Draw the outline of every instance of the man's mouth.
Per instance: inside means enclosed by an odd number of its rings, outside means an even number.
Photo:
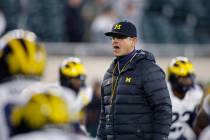
[[[114,49],[120,49],[120,47],[118,46],[113,46]]]

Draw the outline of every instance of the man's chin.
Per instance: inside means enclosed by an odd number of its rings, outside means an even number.
[[[117,51],[113,51],[113,55],[116,57],[117,57],[121,56],[119,52]]]
[[[121,55],[117,53],[113,53],[115,57],[117,57],[121,56]]]

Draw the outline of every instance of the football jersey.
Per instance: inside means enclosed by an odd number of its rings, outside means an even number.
[[[31,94],[38,93],[43,93],[43,91],[49,91],[49,92],[57,94],[57,95],[62,97],[66,102],[67,103],[69,108],[69,112],[71,113],[71,121],[76,121],[76,122],[81,119],[84,115],[84,113],[80,111],[92,100],[92,88],[88,87],[85,88],[85,90],[81,88],[78,94],[78,96],[74,91],[69,88],[68,88],[61,86],[57,83],[46,83],[40,82],[26,88],[21,94],[26,100],[30,98]]]
[[[87,102],[87,100],[85,100],[86,102],[84,102],[83,96],[86,95],[86,94],[82,92],[76,96],[76,93],[72,90],[68,88],[63,87],[56,83],[47,83],[30,80],[25,80],[21,79],[23,80],[14,80],[10,82],[6,83],[0,85],[0,92],[1,96],[0,101],[0,125],[1,123],[0,132],[0,140],[5,140],[9,137],[10,133],[10,127],[8,123],[8,115],[5,111],[5,107],[9,104],[23,104],[27,102],[34,93],[42,93],[45,91],[49,91],[56,94],[57,95],[62,97],[67,102],[69,109],[70,114],[71,112],[71,121],[73,121],[77,122],[78,120],[79,119],[83,117],[82,115],[81,109],[85,106]],[[87,91],[91,93],[91,94],[89,93],[88,94],[89,95],[93,94],[92,93],[92,90],[89,90],[89,86]],[[91,96],[86,98],[90,99],[88,101],[89,103],[91,100]]]
[[[192,122],[194,118],[193,115],[195,111],[196,107],[201,101],[203,94],[203,93],[202,89],[198,86],[196,85],[188,91],[183,99],[180,99],[174,95],[170,86],[169,84],[169,91],[171,99],[172,105],[172,110],[173,114],[172,119],[172,124],[170,130],[169,136],[169,140],[175,140],[179,138],[183,133],[185,128],[190,128],[188,127],[184,127],[185,125],[191,121]],[[187,132],[186,130],[185,132]]]
[[[81,135],[67,132],[63,130],[50,128],[51,129],[44,129],[40,131],[35,131],[22,134],[17,135],[12,137],[8,140],[95,140],[86,136]]]
[[[7,109],[8,105],[13,104],[21,104],[23,101],[21,97],[20,99],[20,94],[22,90],[28,86],[37,82],[37,80],[31,79],[17,78],[19,79],[14,79],[14,80],[3,83],[0,84],[0,120],[0,126],[1,124],[0,131],[0,140],[5,140],[8,138],[9,134],[9,128],[7,112],[8,112]]]

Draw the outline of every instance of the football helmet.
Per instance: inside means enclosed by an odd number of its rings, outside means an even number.
[[[0,81],[3,81],[10,78],[15,75],[20,75],[37,76],[41,76],[43,73],[45,68],[46,60],[46,53],[44,45],[35,41],[37,40],[36,35],[32,32],[20,29],[16,29],[18,30],[13,30],[4,35],[0,40]]]
[[[194,86],[195,76],[194,70],[194,66],[188,58],[184,57],[177,57],[173,59],[172,60],[169,66],[168,67],[168,71],[167,69],[168,75],[168,79],[171,84],[172,88],[173,89],[181,93],[185,94],[188,90]]]
[[[62,64],[61,64],[59,69],[60,83],[61,85],[72,89],[77,92],[79,91],[79,88],[85,85],[86,73],[85,67],[84,66],[81,62],[79,58],[74,57],[70,57],[68,58],[63,60]]]
[[[70,121],[70,116],[69,109],[68,105],[64,99],[57,95],[46,91],[46,93],[39,93],[33,94],[26,104],[17,106],[14,107],[12,111],[11,116],[10,118],[12,127],[16,128],[19,131],[28,131],[42,128],[46,125],[55,125],[68,124]]]

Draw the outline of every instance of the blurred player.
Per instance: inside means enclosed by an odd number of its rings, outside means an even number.
[[[68,58],[63,60],[63,61],[59,68],[59,74],[60,76],[59,83],[46,83],[40,82],[28,87],[20,94],[26,98],[30,98],[32,93],[37,93],[43,90],[47,90],[54,91],[63,95],[68,101],[67,103],[70,103],[69,110],[70,108],[72,123],[74,119],[74,117],[76,121],[78,117],[79,119],[81,124],[78,124],[84,131],[85,134],[87,134],[84,126],[85,122],[85,108],[92,98],[92,88],[88,87],[85,85],[86,73],[84,65],[81,62],[79,58],[71,57]],[[74,102],[74,104],[71,103]]]
[[[85,126],[85,115],[86,115],[85,111],[85,107],[91,102],[92,98],[92,88],[85,85],[86,73],[84,65],[81,62],[79,58],[74,57],[71,57],[64,59],[59,68],[59,83],[46,83],[40,82],[28,87],[23,91],[22,95],[28,98],[34,93],[37,92],[47,89],[48,90],[55,91],[65,96],[66,100],[67,98],[69,103],[70,102],[74,101],[74,104],[70,106],[70,111],[72,112],[71,116],[73,121],[74,117],[75,118],[77,122],[77,118],[79,118],[81,123],[80,127],[83,128],[84,132],[86,132]]]
[[[19,95],[24,88],[38,81],[41,77],[43,73],[45,68],[46,58],[46,53],[45,49],[43,45],[37,42],[37,38],[34,33],[26,30],[17,29],[9,32],[3,36],[0,40],[0,96],[1,94],[0,103],[0,125],[1,123],[0,132],[0,140],[4,140],[9,136],[8,127],[8,121],[6,117],[9,112],[11,106],[13,102],[19,102]]]
[[[9,32],[0,39],[0,81],[1,89],[5,89],[10,94],[15,94],[20,93],[21,90],[28,85],[35,82],[39,80],[43,73],[45,68],[46,58],[46,52],[44,46],[36,41],[36,36],[33,32],[22,30],[14,30]]]
[[[77,109],[79,110],[83,109],[84,117],[85,113],[85,107],[91,102],[93,94],[92,89],[91,87],[86,86],[85,82],[86,78],[86,71],[84,66],[79,58],[74,57],[71,57],[64,59],[59,69],[59,81],[62,88],[67,92],[73,92],[76,94],[77,98]],[[84,124],[85,122],[85,117],[81,120],[84,120],[80,123]]]
[[[172,102],[172,109],[173,113],[172,124],[170,131],[169,138],[169,140],[184,140],[190,137],[194,134],[191,128],[193,120],[194,120],[195,116],[196,107],[200,102],[202,98],[203,94],[203,92],[199,86],[195,83],[195,79],[194,66],[186,57],[177,57],[173,59],[172,60],[168,68],[169,89]]]
[[[70,104],[72,104],[75,102],[67,103],[67,100],[62,97],[61,94],[50,91],[45,90],[45,91],[37,93],[32,93],[32,95],[26,103],[22,105],[17,105],[13,108],[10,119],[12,125],[13,135],[10,140],[91,140],[88,137],[80,135],[77,130],[73,124],[71,124],[72,119],[72,115],[70,111],[69,110]]]

